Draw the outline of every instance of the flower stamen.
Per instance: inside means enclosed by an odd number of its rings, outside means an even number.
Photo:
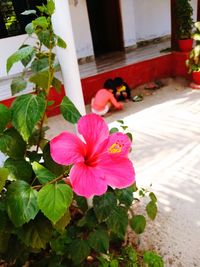
[[[109,153],[120,153],[122,149],[122,145],[120,143],[116,142],[117,143],[114,143],[110,146],[109,151]]]

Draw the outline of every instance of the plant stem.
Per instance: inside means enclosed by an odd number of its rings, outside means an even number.
[[[62,175],[61,175],[57,177],[51,181],[46,183],[46,184],[42,185],[38,185],[31,187],[34,189],[39,189],[46,185],[55,183],[62,180],[62,179],[66,177],[63,173]]]

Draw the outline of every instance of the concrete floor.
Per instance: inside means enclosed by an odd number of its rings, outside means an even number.
[[[117,124],[116,120],[123,119],[125,123],[129,128],[133,135],[133,148],[130,156],[136,169],[137,179],[137,185],[148,187],[152,184],[151,190],[156,194],[158,198],[159,212],[156,220],[149,225],[144,235],[141,236],[140,243],[141,248],[152,248],[157,250],[164,258],[166,267],[187,267],[200,266],[200,166],[200,90],[193,90],[189,88],[187,81],[180,79],[175,80],[171,79],[167,79],[164,86],[149,96],[145,96],[143,101],[135,103],[131,101],[125,104],[122,111],[113,113],[105,119],[111,128]],[[65,130],[74,131],[74,128],[60,116],[49,118],[49,122],[51,127],[48,133],[48,137],[50,138]],[[87,106],[88,113],[91,108]]]

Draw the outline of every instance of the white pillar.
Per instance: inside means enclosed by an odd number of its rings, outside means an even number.
[[[54,30],[56,34],[60,36],[67,44],[67,48],[65,49],[57,47],[56,49],[56,53],[61,66],[63,81],[66,94],[69,98],[74,104],[81,114],[81,115],[85,115],[86,113],[81,83],[78,65],[77,61],[75,45],[74,40],[71,20],[69,7],[68,0],[55,0],[55,12],[52,17],[52,21]]]

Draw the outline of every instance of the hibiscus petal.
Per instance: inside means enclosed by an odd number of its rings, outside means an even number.
[[[107,147],[108,151],[111,155],[115,155],[119,156],[124,155],[122,156],[127,156],[130,150],[131,146],[131,141],[127,135],[119,132],[116,133],[112,134],[111,134],[108,139],[108,143]]]
[[[63,165],[67,165],[72,164],[78,162],[82,162],[84,161],[85,149],[85,144],[75,135],[71,133],[67,132],[64,132],[54,138],[50,141],[50,152],[53,159],[56,162]]]
[[[91,114],[88,114],[80,118],[78,122],[78,129],[79,133],[83,136],[89,148],[93,147],[93,148],[98,146],[101,142],[107,138],[109,134],[109,130],[107,125],[103,119],[103,118],[95,114]]]
[[[101,160],[98,164],[98,168],[101,168],[104,173],[104,176],[107,184],[112,187],[120,189],[125,188],[131,185],[135,182],[135,173],[134,168],[132,163],[128,158],[122,157],[117,157],[105,156],[103,160]]]
[[[71,181],[72,187],[75,193],[78,195],[88,198],[92,196],[97,195],[99,196],[103,194],[107,191],[107,185],[101,170],[89,167],[83,163],[76,163],[71,170],[69,177]]]

